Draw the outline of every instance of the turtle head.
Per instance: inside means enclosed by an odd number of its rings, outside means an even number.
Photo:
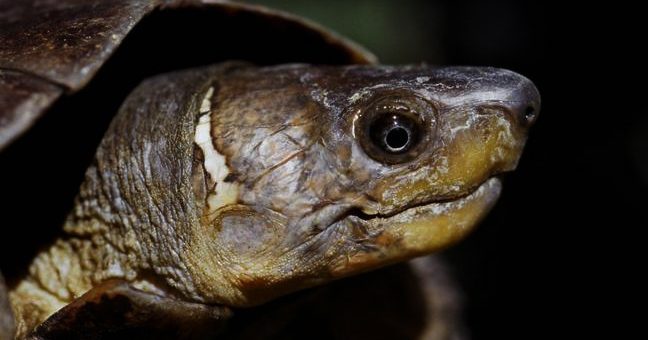
[[[253,305],[292,291],[440,250],[465,237],[494,205],[502,187],[497,175],[515,169],[529,130],[539,111],[539,94],[530,80],[510,71],[491,68],[457,67],[450,68],[365,66],[339,67],[292,66],[242,70],[229,76],[207,91],[202,104],[203,114],[196,130],[196,144],[200,146],[201,180],[207,178],[208,185],[198,187],[200,201],[204,201],[204,213],[188,258],[202,296],[209,300],[240,306]]]

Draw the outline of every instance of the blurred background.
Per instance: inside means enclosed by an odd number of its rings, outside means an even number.
[[[624,295],[605,283],[626,277],[619,271],[627,264],[612,257],[619,254],[635,254],[641,250],[629,246],[628,235],[635,229],[648,226],[648,117],[641,105],[633,107],[631,94],[638,90],[630,83],[614,82],[606,77],[618,74],[635,74],[625,43],[633,45],[639,41],[632,38],[640,21],[630,19],[632,9],[606,4],[580,6],[576,4],[506,0],[495,1],[383,0],[267,0],[252,2],[286,10],[304,16],[331,28],[368,48],[385,64],[426,63],[437,65],[486,65],[511,69],[530,78],[540,90],[543,105],[538,123],[534,127],[517,171],[506,178],[503,194],[497,206],[472,236],[441,255],[452,265],[452,270],[466,297],[465,316],[472,339],[509,339],[555,338],[557,334],[579,336],[591,331],[600,332],[613,317],[606,304]],[[608,56],[613,54],[624,62],[615,65]],[[619,336],[622,327],[612,333]]]

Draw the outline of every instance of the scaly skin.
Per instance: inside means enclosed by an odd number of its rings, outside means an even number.
[[[13,314],[8,299],[6,288],[2,274],[0,272],[0,340],[9,339],[13,335],[14,331],[14,325]]]
[[[65,235],[33,261],[29,273],[9,294],[21,337],[62,307],[109,279],[120,279],[145,292],[191,302],[240,307],[253,306],[291,292],[443,249],[466,236],[494,204],[501,188],[495,175],[515,168],[531,123],[530,108],[537,112],[539,105],[538,93],[529,80],[510,71],[488,68],[453,68],[366,66],[330,67],[291,65],[263,68],[231,63],[159,76],[143,83],[130,95],[104,137],[64,227]],[[416,112],[422,122],[422,142],[408,160],[367,152],[369,137],[364,133],[373,111],[392,102]]]

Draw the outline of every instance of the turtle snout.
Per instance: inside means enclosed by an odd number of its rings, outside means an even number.
[[[520,80],[516,88],[511,93],[509,99],[505,102],[505,106],[512,116],[513,120],[522,128],[528,128],[534,124],[539,114],[540,108],[540,96],[538,91],[534,84],[528,79],[522,76],[519,76]]]

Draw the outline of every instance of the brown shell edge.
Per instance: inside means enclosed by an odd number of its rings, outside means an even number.
[[[227,307],[206,305],[198,303],[186,302],[169,297],[160,296],[138,290],[121,280],[113,280],[105,282],[74,301],[57,312],[36,328],[27,338],[32,339],[56,339],[141,338],[172,339],[179,338],[207,338],[218,333],[226,320],[231,316],[231,311]]]
[[[16,2],[12,0],[0,0],[0,82],[0,151],[29,129],[32,125],[63,92],[74,92],[84,87],[110,57],[133,27],[147,14],[157,8],[166,8],[207,6],[219,8],[228,12],[248,12],[261,13],[270,20],[290,22],[297,27],[312,32],[335,51],[344,55],[349,64],[370,64],[378,62],[376,57],[360,46],[310,21],[282,12],[260,6],[222,1],[198,0],[177,0],[173,1],[147,0],[89,1],[67,0],[51,1],[35,6],[36,0]]]
[[[209,0],[200,0],[188,1],[177,1],[169,7],[178,6],[186,6],[187,4],[220,5],[225,11],[244,11],[261,13],[265,15],[269,18],[291,22],[300,26],[303,30],[310,31],[317,33],[321,40],[347,54],[347,59],[349,64],[378,64],[378,58],[364,47],[353,41],[340,35],[333,31],[311,20],[285,12],[258,5],[239,3],[234,3],[229,1]]]
[[[61,87],[54,85],[43,80],[32,77],[18,72],[10,71],[5,71],[0,69],[0,150],[9,144],[29,128],[56,99],[60,97],[63,91]]]

